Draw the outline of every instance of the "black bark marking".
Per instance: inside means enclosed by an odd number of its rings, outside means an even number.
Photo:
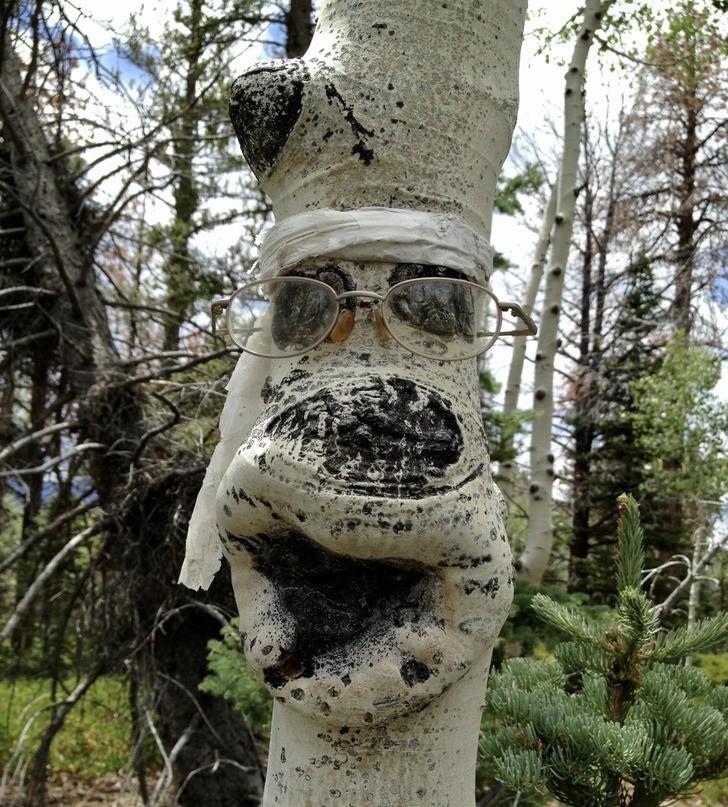
[[[403,664],[400,669],[400,673],[402,678],[407,685],[411,687],[418,683],[423,683],[428,680],[431,675],[431,670],[424,663],[411,659]]]
[[[459,568],[464,570],[477,568],[487,563],[491,563],[493,558],[490,554],[479,556],[472,556],[463,554],[453,560],[444,560],[436,564],[440,567],[447,568]]]
[[[304,453],[323,460],[322,468],[338,482],[345,484],[354,492],[377,496],[421,498],[434,492],[429,483],[446,477],[448,468],[459,460],[465,445],[456,416],[451,412],[451,402],[433,391],[420,388],[411,381],[394,377],[384,379],[373,377],[347,401],[343,402],[329,390],[323,390],[273,417],[266,426],[266,433],[275,440],[299,441]]]
[[[346,649],[359,640],[379,637],[394,624],[427,622],[431,620],[434,606],[433,588],[438,580],[421,569],[411,569],[381,561],[365,561],[334,554],[294,531],[270,536],[260,534],[251,553],[254,568],[270,580],[277,592],[279,601],[294,625],[293,644],[264,669],[264,679],[272,687],[279,688],[292,680],[313,675],[316,657],[340,649],[342,664],[351,656]],[[341,679],[345,686],[351,681],[346,674]]]
[[[484,582],[473,579],[468,579],[463,581],[463,588],[466,594],[469,595],[478,590],[480,593],[495,599],[500,587],[499,577],[495,576]]]
[[[334,101],[338,102],[342,109],[344,118],[349,125],[355,138],[357,138],[357,142],[352,148],[352,153],[357,155],[362,162],[366,165],[370,165],[374,158],[374,151],[367,146],[367,139],[375,137],[375,129],[369,130],[360,123],[354,115],[353,106],[349,106],[333,84],[326,84],[325,90],[329,105],[333,105]]]
[[[371,149],[366,147],[362,141],[360,141],[352,147],[352,153],[357,155],[364,165],[370,165],[374,158],[374,151]]]
[[[254,508],[257,506],[254,500],[246,494],[242,488],[237,490],[237,497],[233,488],[233,495],[237,503],[241,500],[245,501],[249,505]]]
[[[301,60],[288,60],[284,63],[278,62],[264,63],[249,70],[235,81],[231,89],[229,114],[244,156],[258,177],[269,172],[277,160],[301,114],[304,84],[311,79],[307,68]]]
[[[265,404],[269,403],[274,393],[275,389],[273,385],[271,376],[266,377],[266,378],[262,388],[261,389],[261,398]]]
[[[226,530],[224,534],[219,532],[219,536],[224,546],[229,549],[231,546],[238,550],[244,550],[250,553],[256,551],[257,547],[255,539],[237,536]]]

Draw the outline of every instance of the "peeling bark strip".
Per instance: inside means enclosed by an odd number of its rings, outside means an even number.
[[[217,525],[233,577],[246,659],[276,697],[264,806],[295,807],[374,804],[380,807],[472,807],[481,704],[492,646],[509,611],[513,583],[512,560],[505,533],[503,500],[489,473],[474,361],[440,362],[411,354],[386,335],[371,296],[346,298],[346,323],[310,353],[257,365],[254,379],[236,373],[223,417],[226,441],[215,454],[201,509],[218,477]],[[485,281],[490,264],[489,227],[496,181],[515,123],[519,50],[526,4],[517,0],[324,0],[311,47],[301,60],[258,64],[233,84],[230,113],[243,150],[273,204],[277,223],[262,240],[262,274],[294,274],[326,282],[341,290],[381,294],[406,277],[443,276]],[[467,302],[435,297],[407,300],[414,318],[440,325],[466,315]],[[271,317],[279,338],[295,340],[306,305],[292,298],[286,316]],[[216,568],[198,554],[205,542],[192,534],[187,574],[197,586]],[[242,425],[251,422],[250,390],[261,393],[256,420],[246,435]],[[242,396],[246,414],[236,419],[237,393]]]

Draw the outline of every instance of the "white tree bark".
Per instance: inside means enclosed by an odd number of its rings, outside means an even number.
[[[584,11],[584,18],[566,75],[564,111],[564,139],[557,188],[556,214],[541,317],[535,365],[535,385],[533,405],[536,415],[532,430],[527,544],[517,563],[518,573],[536,584],[540,581],[547,567],[553,542],[553,506],[554,456],[552,452],[552,434],[554,411],[554,372],[559,343],[558,335],[565,274],[568,262],[576,206],[578,166],[581,142],[581,129],[585,114],[584,93],[585,68],[595,32],[600,26],[612,0],[587,0]]]
[[[543,214],[523,302],[523,308],[530,317],[533,313],[534,307],[543,276],[548,256],[556,209],[556,186],[552,186],[548,201]],[[527,336],[518,336],[514,338],[513,349],[505,391],[503,412],[506,416],[515,413],[518,407],[528,340]],[[499,467],[499,485],[510,511],[513,498],[513,486],[517,465],[515,459],[502,462]],[[511,443],[506,449],[513,448]]]
[[[378,329],[370,307],[359,304],[353,331],[344,341],[325,342],[303,356],[273,360],[261,394],[265,401],[248,437],[220,451],[209,484],[224,470],[217,497],[217,521],[240,612],[243,648],[248,661],[276,698],[264,806],[327,807],[374,804],[383,807],[467,807],[474,804],[475,761],[481,709],[491,649],[511,605],[513,578],[501,496],[491,479],[481,418],[475,361],[439,362],[407,352]],[[488,277],[492,252],[487,242],[497,177],[509,147],[517,104],[517,72],[526,0],[324,0],[311,47],[303,59],[257,65],[238,80],[232,90],[231,115],[245,155],[272,200],[277,224],[264,238],[260,256],[263,275],[296,273],[348,289],[384,294],[398,280],[453,271],[477,283]],[[217,562],[202,532],[192,531],[187,546],[201,575],[187,582],[204,585]],[[193,523],[205,522],[204,500]]]

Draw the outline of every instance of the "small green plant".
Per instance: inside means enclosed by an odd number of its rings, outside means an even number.
[[[226,698],[232,701],[237,709],[244,714],[249,728],[260,739],[266,742],[269,737],[272,712],[272,699],[265,687],[256,679],[245,659],[241,649],[239,635],[239,620],[235,617],[221,632],[221,639],[209,641],[208,665],[210,672],[198,687],[203,691]]]
[[[701,668],[680,666],[685,657],[715,647],[728,639],[728,613],[703,620],[688,628],[661,629],[659,611],[640,589],[644,552],[637,505],[630,496],[620,497],[615,611],[595,617],[571,609],[539,593],[531,603],[542,622],[570,636],[555,648],[554,658],[537,663],[528,659],[512,659],[491,677],[487,702],[490,719],[496,726],[482,736],[480,749],[485,765],[495,766],[495,777],[511,791],[525,794],[549,791],[564,804],[579,807],[658,807],[664,800],[689,793],[698,782],[717,778],[728,772],[728,687],[713,685]]]

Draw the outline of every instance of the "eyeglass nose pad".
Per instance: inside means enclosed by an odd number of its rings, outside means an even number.
[[[351,310],[345,309],[341,313],[329,337],[331,341],[336,343],[344,341],[351,333],[353,329],[355,320],[354,314]]]
[[[385,341],[389,341],[392,337],[385,323],[381,313],[378,309],[374,309],[374,317],[380,334]]]

